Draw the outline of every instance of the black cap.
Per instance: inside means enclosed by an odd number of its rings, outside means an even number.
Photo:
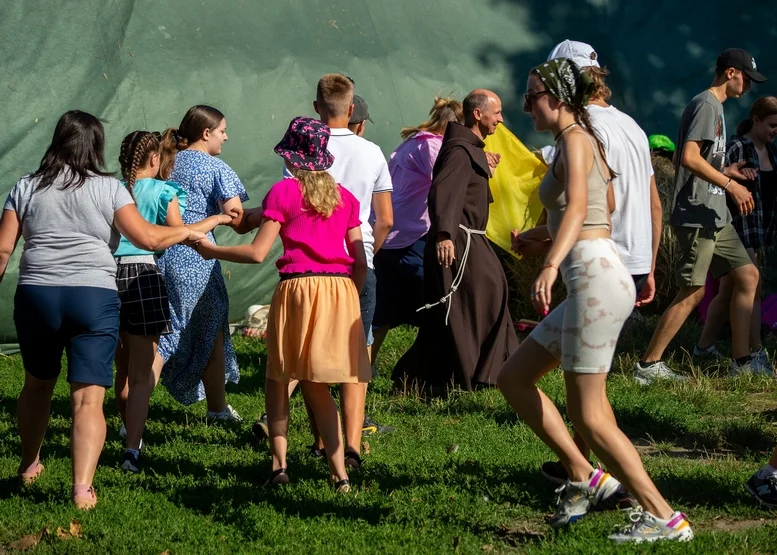
[[[717,67],[726,69],[730,67],[741,70],[749,76],[751,80],[757,83],[762,83],[768,80],[764,75],[757,71],[757,65],[752,55],[744,49],[738,48],[732,48],[724,51],[720,54],[717,60]]]
[[[349,125],[353,124],[357,124],[367,120],[374,123],[369,114],[368,106],[365,100],[358,95],[354,94],[353,101],[354,107],[352,115],[349,121]]]

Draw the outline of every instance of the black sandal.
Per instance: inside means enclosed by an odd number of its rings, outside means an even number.
[[[287,468],[279,468],[271,473],[270,477],[265,484],[265,487],[274,487],[287,484],[289,483],[289,477],[287,473]]]
[[[354,469],[360,469],[363,463],[362,459],[358,453],[352,450],[348,450],[350,451],[346,451],[344,457],[346,466],[349,466]]]
[[[349,479],[344,479],[332,484],[336,493],[348,493],[351,491],[351,487]]]

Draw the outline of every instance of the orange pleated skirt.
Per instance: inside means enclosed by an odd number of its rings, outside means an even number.
[[[371,378],[371,369],[361,317],[358,292],[351,278],[343,276],[302,276],[281,281],[274,292],[268,317],[267,340],[268,363],[267,377],[283,384],[293,380],[306,380],[328,384],[369,382]]]

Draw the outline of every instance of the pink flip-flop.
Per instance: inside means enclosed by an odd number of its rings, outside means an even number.
[[[23,472],[20,471],[18,475],[24,486],[29,486],[39,478],[45,467],[41,464],[39,459],[32,464]]]
[[[97,497],[93,486],[80,484],[82,485],[73,485],[72,494],[72,501],[77,508],[81,510],[90,510],[94,508],[97,503]]]

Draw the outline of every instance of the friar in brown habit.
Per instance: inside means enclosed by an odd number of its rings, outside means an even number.
[[[502,119],[501,100],[493,92],[480,89],[470,93],[463,101],[465,124],[449,123],[434,169],[428,204],[431,225],[424,253],[424,308],[419,332],[413,345],[398,362],[392,375],[396,387],[417,386],[434,388],[453,384],[470,391],[479,385],[495,385],[502,365],[517,347],[518,343],[508,305],[508,284],[500,262],[485,235],[490,205],[493,201],[488,182],[492,172],[482,139],[493,133]],[[499,159],[490,158],[494,165]]]

